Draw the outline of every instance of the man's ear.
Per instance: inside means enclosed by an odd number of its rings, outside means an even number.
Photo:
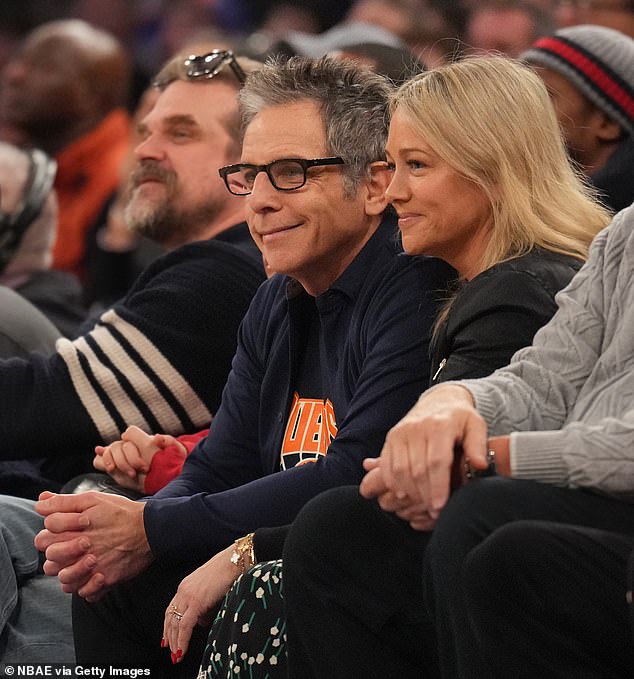
[[[387,163],[383,161],[378,161],[370,164],[368,170],[368,177],[366,180],[366,186],[365,211],[367,215],[373,216],[382,214],[386,207],[388,202],[385,194],[392,177],[392,174],[388,167]]]
[[[623,133],[621,126],[615,121],[609,117],[602,111],[597,108],[595,119],[595,123],[594,128],[597,139],[604,143],[615,143],[619,141]]]

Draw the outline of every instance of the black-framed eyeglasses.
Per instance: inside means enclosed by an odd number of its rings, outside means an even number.
[[[203,55],[191,55],[186,58],[183,63],[186,77],[191,80],[202,79],[211,79],[220,73],[227,64],[240,84],[244,84],[246,77],[245,73],[238,63],[233,52],[229,50],[219,50],[217,49]]]
[[[227,188],[233,195],[247,195],[252,192],[256,177],[260,172],[265,172],[274,188],[283,191],[290,191],[298,189],[305,185],[307,178],[307,170],[312,167],[318,166],[341,165],[346,163],[341,157],[329,157],[311,160],[296,158],[280,159],[264,165],[244,164],[236,164],[223,167],[219,169],[219,173],[224,181]]]

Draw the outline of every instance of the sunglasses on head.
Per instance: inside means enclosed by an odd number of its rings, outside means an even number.
[[[233,52],[229,50],[214,50],[204,55],[191,55],[186,58],[183,63],[186,77],[190,80],[205,79],[211,79],[220,73],[227,64],[241,85],[246,81],[246,75],[238,63]]]

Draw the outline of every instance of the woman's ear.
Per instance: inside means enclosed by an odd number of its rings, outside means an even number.
[[[385,209],[388,203],[386,196],[386,191],[391,181],[392,175],[387,163],[384,161],[377,161],[370,164],[368,170],[368,178],[366,181],[366,191],[365,210],[367,215],[380,215]]]

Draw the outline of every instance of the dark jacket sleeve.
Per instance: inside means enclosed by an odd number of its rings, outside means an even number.
[[[222,406],[212,424],[211,434],[189,457],[180,476],[147,503],[144,514],[146,532],[153,552],[158,558],[177,559],[184,553],[202,560],[226,546],[237,537],[262,526],[278,526],[291,522],[299,510],[310,498],[331,487],[359,482],[363,474],[362,459],[379,453],[387,432],[413,404],[428,382],[428,341],[436,307],[436,291],[446,287],[448,269],[436,260],[412,261],[391,274],[391,279],[373,301],[373,315],[361,329],[360,338],[367,350],[350,404],[327,454],[316,462],[280,471],[261,461],[258,449],[258,416],[263,355],[258,361],[258,347],[267,344],[257,330],[262,323],[255,313],[259,294],[243,324],[233,370],[224,393]]]
[[[570,280],[576,271],[567,267],[561,273],[560,286],[551,285],[530,271],[513,269],[499,270],[492,275],[478,277],[468,284],[455,300],[435,351],[432,367],[433,384],[451,380],[484,377],[501,367],[507,365],[515,352],[521,348],[530,345],[535,334],[553,315],[557,308],[554,298],[556,292]]]
[[[126,298],[105,313],[89,332],[73,341],[60,340],[55,354],[48,358],[34,356],[27,360],[13,360],[0,363],[0,377],[3,387],[0,397],[0,417],[1,459],[10,459],[77,454],[92,459],[94,445],[114,440],[127,425],[135,424],[147,431],[158,431],[177,435],[207,426],[219,402],[235,348],[238,327],[254,292],[264,277],[261,270],[230,246],[205,243],[183,247],[154,263],[137,282]]]

